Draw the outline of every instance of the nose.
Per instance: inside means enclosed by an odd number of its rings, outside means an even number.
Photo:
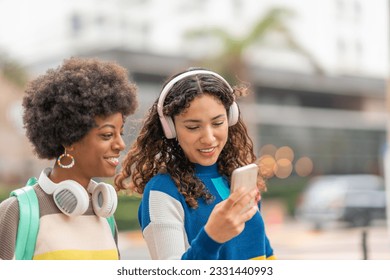
[[[209,126],[207,126],[203,131],[201,136],[200,141],[202,144],[211,145],[214,143],[215,139],[213,128]]]
[[[113,144],[113,149],[116,150],[117,150],[121,151],[125,149],[126,145],[121,135],[118,135],[117,140],[116,138],[116,142],[115,140]]]

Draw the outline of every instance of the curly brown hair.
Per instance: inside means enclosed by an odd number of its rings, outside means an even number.
[[[34,147],[34,151],[39,158],[48,159],[58,158],[64,151],[64,146],[70,145],[82,139],[96,125],[95,116],[108,116],[115,113],[121,113],[124,117],[135,112],[138,105],[136,85],[128,81],[128,71],[114,62],[104,61],[94,58],[79,58],[73,57],[63,61],[62,65],[55,69],[50,69],[44,74],[31,81],[27,87],[23,103],[24,110],[23,119],[27,137]]]
[[[195,175],[195,166],[187,158],[175,139],[167,139],[164,135],[157,110],[158,98],[149,111],[138,136],[128,152],[122,164],[122,171],[115,177],[115,182],[118,189],[129,189],[142,195],[148,181],[159,172],[169,172],[179,191],[185,198],[187,204],[193,208],[197,208],[199,197],[208,201],[213,198],[204,185]],[[173,85],[165,98],[163,110],[164,115],[172,117],[178,115],[188,108],[193,100],[201,95],[206,94],[216,97],[223,104],[227,111],[235,100],[235,96],[239,97],[247,94],[247,87],[243,85],[233,87],[233,93],[226,82],[213,75],[207,74],[195,74],[180,80]],[[228,139],[218,159],[218,171],[230,180],[232,172],[235,168],[257,161],[253,151],[253,144],[248,135],[247,128],[240,116],[238,122],[234,125],[229,127],[228,134]],[[265,184],[259,174],[258,184],[260,189],[265,189]],[[193,70],[197,70],[200,68],[192,68],[170,78],[163,87],[171,80],[182,73]],[[131,177],[129,186],[125,181]]]

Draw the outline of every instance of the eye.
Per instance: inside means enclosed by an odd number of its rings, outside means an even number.
[[[104,140],[108,140],[114,135],[111,133],[104,133],[106,134],[101,134],[101,136]]]
[[[215,126],[220,126],[224,124],[224,121],[219,121],[212,124]]]
[[[189,130],[194,130],[200,127],[196,126],[187,126],[185,127]]]

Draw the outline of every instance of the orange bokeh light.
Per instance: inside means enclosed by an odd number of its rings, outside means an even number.
[[[276,161],[276,165],[274,166],[274,170],[275,176],[279,178],[284,179],[290,176],[292,172],[293,168],[292,164],[290,160],[285,158],[283,158]]]
[[[275,158],[276,160],[283,159],[287,159],[291,162],[290,163],[292,162],[294,158],[294,154],[293,150],[289,147],[287,146],[283,146],[283,147],[278,148],[275,154]]]
[[[260,171],[261,175],[267,178],[270,178],[274,176],[274,167],[276,163],[274,158],[272,156],[268,155],[263,155],[265,156],[261,156],[259,160]]]
[[[313,163],[311,159],[307,157],[302,157],[298,159],[295,164],[295,170],[298,175],[302,177],[305,177],[311,174],[313,170]]]

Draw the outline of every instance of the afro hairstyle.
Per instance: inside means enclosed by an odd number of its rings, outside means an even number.
[[[115,113],[120,113],[125,117],[134,113],[138,105],[136,86],[128,80],[128,74],[127,70],[114,62],[100,60],[96,58],[80,58],[72,57],[63,61],[63,64],[55,69],[50,69],[44,74],[36,78],[28,84],[23,101],[23,121],[27,137],[34,147],[34,151],[40,159],[54,159],[63,153],[64,147],[79,141],[96,125],[95,116],[108,116]]]

